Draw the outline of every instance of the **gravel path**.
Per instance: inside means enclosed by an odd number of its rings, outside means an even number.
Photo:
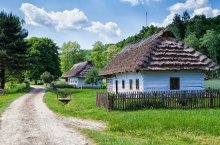
[[[2,114],[0,130],[0,145],[79,145],[94,144],[85,137],[85,136],[78,132],[74,127],[84,128],[98,130],[105,128],[104,124],[100,122],[91,121],[72,118],[67,118],[58,116],[51,111],[50,111],[42,100],[44,95],[45,89],[41,88],[35,88],[34,90],[27,94],[21,97],[12,103],[8,109]]]

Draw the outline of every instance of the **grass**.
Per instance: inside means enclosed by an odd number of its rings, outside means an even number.
[[[8,90],[8,94],[4,95],[1,95],[0,98],[0,114],[16,99],[20,96],[21,96],[27,92],[25,89],[25,85],[21,84],[23,85],[17,85],[16,87],[9,89]]]
[[[207,80],[205,83],[205,87],[207,88],[220,89],[220,80]]]
[[[132,145],[138,144],[142,145],[148,144],[152,145],[159,144],[160,145],[167,144],[220,144],[220,109],[208,109],[186,110],[154,110],[126,111],[115,111],[109,112],[102,108],[96,108],[95,103],[95,96],[96,92],[103,92],[106,90],[88,89],[81,90],[79,89],[70,89],[74,91],[73,95],[73,99],[68,105],[64,106],[56,100],[56,95],[49,91],[45,94],[44,101],[47,103],[48,107],[57,113],[67,116],[71,116],[76,117],[87,119],[102,120],[108,124],[108,128],[103,131],[98,131],[84,130],[82,131],[99,144],[104,145]]]

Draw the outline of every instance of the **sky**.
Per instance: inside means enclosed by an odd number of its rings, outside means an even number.
[[[115,43],[139,32],[142,26],[153,25],[164,27],[172,22],[173,17],[176,13],[181,14],[186,10],[190,13],[191,16],[203,14],[210,18],[220,14],[220,0],[12,0],[14,1],[6,0],[0,0],[0,10],[2,11],[11,12],[16,15],[25,20],[25,29],[27,29],[29,33],[29,37],[45,37],[50,38],[61,47],[64,42],[71,41],[75,41],[79,43],[82,49],[91,49],[95,41],[100,41],[104,43]],[[146,10],[148,12],[146,25]]]

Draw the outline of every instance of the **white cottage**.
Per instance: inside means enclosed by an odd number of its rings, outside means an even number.
[[[85,62],[81,62],[73,65],[73,66],[70,70],[63,74],[62,78],[66,79],[67,83],[70,85],[74,85],[78,88],[84,87],[88,87],[90,88],[92,87],[97,88],[101,88],[102,83],[101,79],[97,84],[85,84],[84,79],[85,81],[86,76],[90,69],[91,69],[95,66],[94,65],[91,61],[83,61]]]
[[[127,46],[119,53],[109,63],[100,73],[100,75],[107,78],[107,88],[108,92],[118,93],[123,92],[130,92],[135,91],[139,92],[156,91],[183,90],[204,90],[204,79],[206,71],[212,71],[218,69],[218,67],[213,61],[194,49],[186,45],[182,42],[177,40],[171,32],[167,30],[163,30],[158,33],[153,35],[134,44],[131,44]]]

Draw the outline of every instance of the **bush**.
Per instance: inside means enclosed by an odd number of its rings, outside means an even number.
[[[50,83],[54,80],[54,76],[49,73],[51,72],[47,72],[47,71],[43,73],[40,77],[43,81],[45,83]]]
[[[55,84],[55,87],[58,88],[76,88],[76,86],[75,85],[71,85],[62,83],[58,84]]]
[[[24,84],[21,84],[17,85],[15,87],[11,88],[8,89],[8,93],[10,94],[21,93],[27,91],[26,89],[26,85]]]

